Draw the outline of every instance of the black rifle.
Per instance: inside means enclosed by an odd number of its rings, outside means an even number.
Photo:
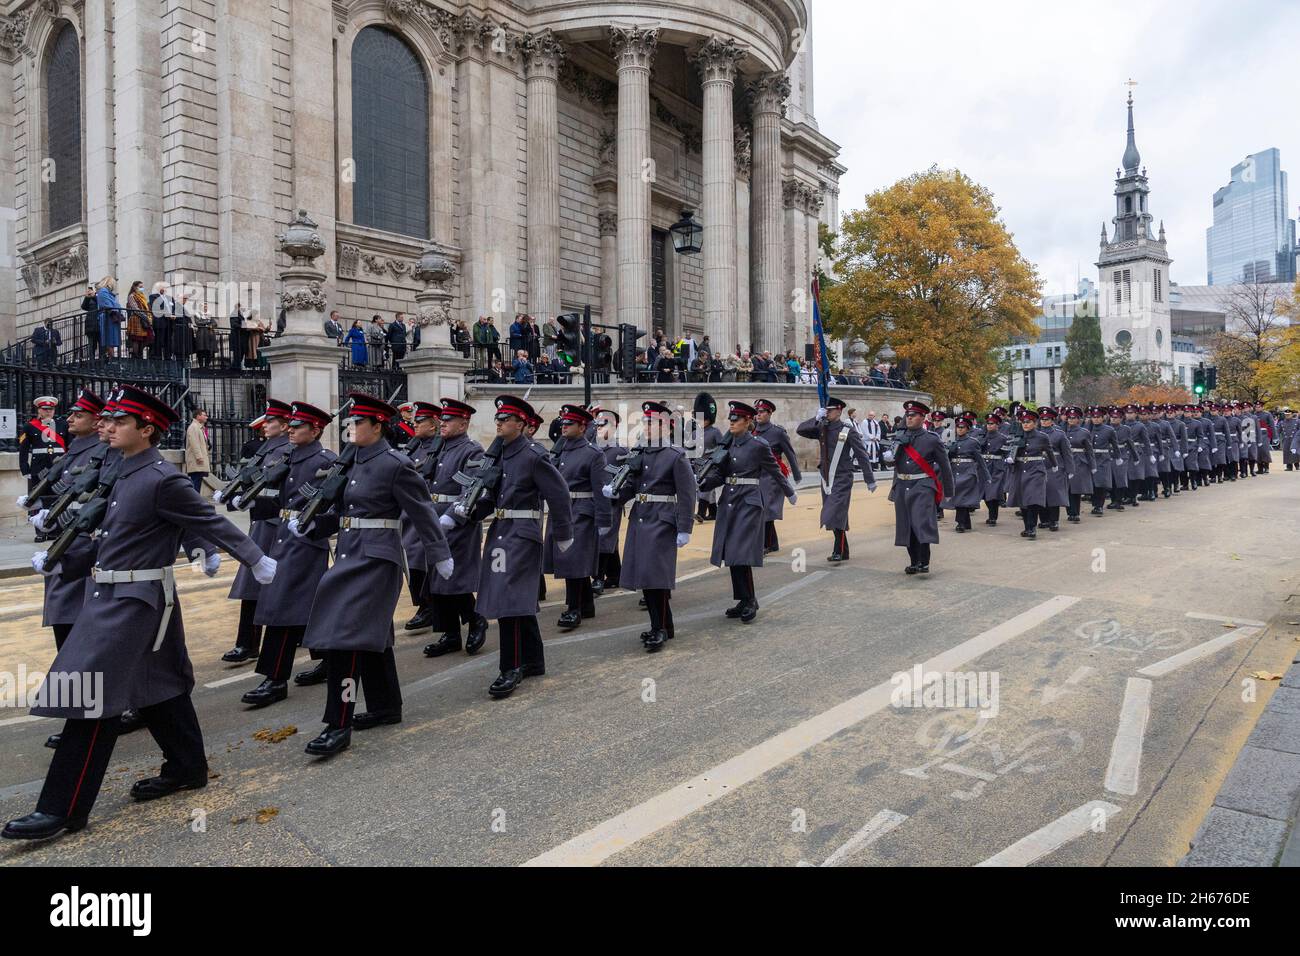
[[[617,498],[628,481],[633,478],[640,475],[644,466],[644,458],[640,449],[634,449],[615,463],[606,464],[605,470],[614,476],[609,483],[614,498]]]
[[[701,487],[727,460],[734,435],[728,433],[715,448],[697,460],[695,474],[697,487]]]
[[[290,469],[289,459],[290,451],[286,450],[282,456],[273,464],[263,464],[245,490],[240,493],[240,500],[237,506],[238,510],[245,511],[251,507],[263,490],[269,487],[279,487],[289,475]]]
[[[438,435],[430,445],[426,456],[420,463],[416,470],[427,483],[433,476],[433,472],[436,467],[438,458],[445,445],[445,439]]]
[[[240,461],[236,475],[220,492],[222,503],[228,503],[238,494],[255,480],[262,460],[260,455],[256,453],[251,456]]]
[[[494,498],[503,473],[500,463],[504,448],[504,441],[498,435],[485,452],[473,474],[458,471],[454,478],[462,487],[462,491],[449,510],[454,520],[463,525],[472,519],[480,502]]]
[[[50,495],[62,470],[57,463],[49,466],[43,471],[37,483],[26,496],[27,506],[35,505],[39,508],[39,500]]]
[[[48,550],[46,555],[45,566],[47,570],[54,568],[81,534],[90,534],[99,528],[107,514],[109,498],[120,472],[120,460],[116,466],[106,470],[101,470],[98,483],[88,495],[83,496],[81,507],[75,519],[66,526]]]
[[[348,444],[336,460],[326,468],[319,469],[315,476],[318,482],[312,490],[298,518],[299,531],[304,532],[318,516],[331,507],[341,504],[344,492],[347,486],[347,476],[356,459],[357,449],[356,444]]]
[[[49,509],[45,521],[46,526],[53,528],[55,524],[74,503],[87,500],[99,483],[103,461],[108,449],[107,445],[102,444],[89,455],[86,463],[70,470],[68,474],[68,480],[56,484],[55,489],[59,496]]]

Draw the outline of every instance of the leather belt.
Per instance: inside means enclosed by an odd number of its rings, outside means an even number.
[[[726,478],[725,483],[729,485],[760,485],[760,479],[756,478],[730,477],[730,476]]]
[[[542,510],[515,509],[495,509],[492,513],[493,519],[542,519]]]
[[[1022,462],[1044,461],[1046,460],[1045,456],[1023,456],[1016,460]]]
[[[587,499],[593,499],[593,492],[569,492],[569,497],[574,500]]]
[[[678,499],[677,495],[660,495],[639,493],[634,496],[633,501],[640,503],[677,503]]]
[[[382,529],[401,530],[401,523],[399,519],[385,519],[371,518],[345,517],[340,520],[340,530],[349,530]]]
[[[279,514],[279,520],[286,521],[300,517],[302,511],[297,511],[289,509],[282,509]]]
[[[929,476],[923,473],[922,473],[895,473],[895,479],[902,480],[916,480],[926,478]]]
[[[162,585],[164,593],[164,610],[152,650],[156,652],[164,640],[175,603],[174,568],[170,566],[164,568],[115,571],[92,568],[93,581],[98,584],[130,583],[148,581],[159,581]]]

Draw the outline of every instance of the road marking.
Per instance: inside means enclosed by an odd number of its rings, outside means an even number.
[[[210,689],[221,687],[254,677],[260,676],[254,669],[246,672],[212,682],[205,683],[203,686]]]
[[[17,717],[9,718],[0,721],[0,727],[19,724],[47,719],[43,717],[34,715],[26,715]]]
[[[736,790],[778,766],[888,707],[896,685],[888,680],[753,747],[723,763],[604,822],[523,864],[528,865],[595,865]],[[1048,620],[1080,601],[1077,597],[1058,595],[938,655],[921,665],[923,671],[952,671]]]
[[[1139,785],[1139,775],[1145,730],[1150,715],[1151,681],[1139,678],[1128,678],[1117,729],[1113,742],[1104,785],[1108,792],[1126,795],[1136,795]]]
[[[1055,700],[1068,695],[1073,687],[1092,674],[1096,672],[1094,668],[1087,666],[1081,666],[1073,672],[1062,687],[1058,689],[1049,685],[1042,690],[1041,704],[1049,704]]]
[[[1263,627],[1267,626],[1266,622],[1236,617],[1230,617],[1192,611],[1188,611],[1185,616],[1189,618],[1232,624],[1242,626]]]
[[[1104,801],[1092,801],[1072,811],[1012,844],[1008,847],[978,864],[979,867],[1002,867],[1027,866],[1048,855],[1066,844],[1088,833],[1092,829],[1098,810],[1103,811],[1107,820],[1122,809],[1118,806]]]
[[[1139,675],[1150,677],[1161,677],[1188,664],[1210,655],[1242,639],[1259,633],[1259,627],[1243,627],[1226,632],[1222,635],[1138,670]]]
[[[862,829],[829,856],[820,866],[827,867],[837,866],[845,859],[863,847],[871,844],[906,821],[909,816],[886,809],[876,814]]]

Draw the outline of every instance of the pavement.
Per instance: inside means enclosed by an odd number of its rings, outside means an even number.
[[[830,566],[831,536],[817,527],[818,495],[807,488],[779,526],[782,549],[754,574],[762,610],[752,626],[723,618],[732,601],[727,573],[708,564],[713,524],[700,525],[679,558],[675,638],[660,654],[646,655],[636,638],[646,622],[631,592],[615,591],[597,600],[597,617],[571,633],[556,630],[557,601],[540,612],[548,670],[502,702],[486,697],[497,668],[497,628],[480,655],[421,656],[432,635],[397,632],[396,653],[405,702],[403,723],[355,734],[350,750],[323,762],[301,752],[320,727],[324,688],[291,688],[289,700],[251,713],[237,698],[257,681],[250,667],[219,663],[233,636],[238,606],[224,597],[233,569],[225,565],[214,581],[185,570],[177,578],[212,777],[207,788],[139,806],[126,793],[133,779],[156,772],[160,757],[147,732],[121,739],[89,828],[44,845],[0,845],[0,865],[90,864],[807,865],[1176,865],[1218,809],[1265,819],[1286,839],[1300,791],[1294,732],[1267,715],[1294,704],[1295,670],[1283,681],[1257,676],[1287,673],[1300,641],[1300,474],[1275,473],[1181,495],[1023,540],[1010,510],[994,529],[977,516],[973,534],[955,535],[948,515],[927,576],[905,576],[906,552],[895,547],[887,481],[874,496],[855,488],[849,563]],[[41,743],[56,725],[16,709],[0,720],[0,819],[31,811],[49,758]],[[53,658],[52,640],[40,626],[38,579],[0,581],[0,671],[45,669]],[[403,601],[395,617],[398,629],[412,611]]]

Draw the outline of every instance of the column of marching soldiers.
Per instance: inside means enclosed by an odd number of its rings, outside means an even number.
[[[161,455],[158,445],[179,414],[147,389],[126,385],[104,399],[84,390],[68,413],[62,439],[49,423],[53,398],[38,399],[45,469],[33,468],[29,494],[18,499],[47,548],[32,558],[45,583],[44,625],[53,628],[57,654],[30,712],[64,719],[35,812],[6,824],[3,837],[34,840],[84,828],[119,735],[147,726],[164,756],[158,775],[135,782],[130,795],[143,801],[205,786],[209,776],[172,565],[181,551],[215,576],[224,551],[241,563],[229,596],[241,603],[236,644],[223,661],[255,661],[263,682],[241,698],[255,709],[286,699],[290,684],[327,684],[323,728],[305,752],[327,758],[350,746],[352,733],[403,719],[392,622],[404,588],[417,609],[406,630],[432,628],[440,635],[423,649],[427,657],[482,649],[492,620],[499,622],[500,672],[487,691],[499,700],[546,671],[538,615],[548,573],[566,582],[560,629],[571,630],[595,615],[595,599],[609,587],[639,591],[650,625],[639,637],[646,652],[660,652],[674,636],[672,605],[678,557],[698,522],[716,521],[710,563],[729,568],[735,604],[724,615],[747,625],[758,616],[753,570],[780,547],[776,526],[802,478],[789,434],[772,420],[775,402],[729,402],[723,431],[707,394],[696,399],[697,419],[662,401],[645,401],[636,424],[600,407],[562,406],[548,448],[533,437],[544,420],[523,397],[495,398],[495,437],[486,449],[468,435],[474,407],[456,399],[408,403],[400,410],[376,397],[354,391],[338,412],[273,399],[254,423],[261,440],[213,502],[251,515],[246,536]],[[1025,538],[1060,529],[1060,508],[1076,523],[1086,502],[1093,517],[1268,471],[1270,437],[1279,432],[1287,470],[1300,470],[1300,420],[1231,404],[1008,409],[950,417],[909,400],[901,427],[884,442],[883,460],[893,464],[894,544],[908,550],[907,574],[927,574],[945,507],[955,508],[955,532],[966,533],[982,502],[994,527],[1002,506],[1016,507]],[[873,454],[835,396],[795,431],[817,443],[822,527],[833,533],[832,564],[849,560],[849,511],[856,472],[874,493]],[[338,456],[320,443],[337,415],[351,439]],[[293,676],[294,655],[302,645],[316,664]]]

